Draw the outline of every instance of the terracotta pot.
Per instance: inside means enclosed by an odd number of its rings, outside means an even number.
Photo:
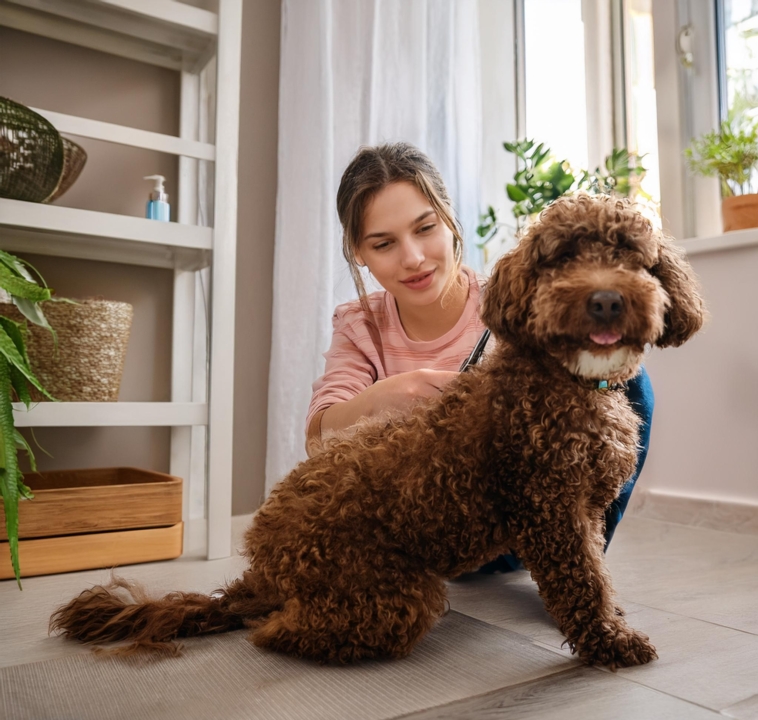
[[[723,228],[724,232],[749,228],[758,227],[758,194],[747,194],[739,196],[734,196],[723,199],[722,204],[722,210]]]

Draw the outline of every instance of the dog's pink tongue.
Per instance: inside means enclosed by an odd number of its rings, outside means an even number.
[[[594,333],[590,334],[590,337],[593,342],[600,345],[610,345],[616,342],[621,339],[621,335],[616,333],[608,332],[603,332],[599,333]]]

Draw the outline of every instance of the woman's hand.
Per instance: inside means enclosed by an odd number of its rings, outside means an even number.
[[[405,411],[419,398],[438,396],[446,385],[459,375],[459,372],[421,369],[401,374],[376,382],[351,400],[334,404],[325,410],[318,418],[308,435],[319,436],[325,431],[339,431],[350,427],[362,418],[375,416],[387,411]]]
[[[419,398],[438,396],[446,385],[458,376],[459,372],[424,369],[419,369],[390,377],[374,384],[364,392],[369,395],[370,405],[369,415],[374,416],[380,414],[385,411],[404,410],[408,408]]]

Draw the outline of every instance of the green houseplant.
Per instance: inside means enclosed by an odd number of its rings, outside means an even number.
[[[574,192],[583,191],[593,194],[612,194],[624,197],[634,197],[639,195],[649,200],[649,196],[639,187],[646,171],[639,156],[623,148],[614,148],[604,161],[603,166],[593,170],[573,170],[567,160],[557,160],[546,145],[529,139],[502,143],[505,150],[516,155],[518,164],[513,182],[506,185],[507,197],[514,202],[512,213],[517,223],[523,218],[527,219],[537,214],[561,196]],[[481,239],[477,246],[484,250],[486,260],[488,244],[505,225],[498,220],[497,211],[490,205],[482,215],[476,231]]]
[[[28,455],[32,470],[36,470],[34,455],[29,445],[14,424],[12,404],[14,397],[29,407],[31,400],[28,385],[32,385],[49,399],[54,400],[41,385],[32,371],[25,343],[27,328],[25,323],[19,323],[0,315],[0,494],[2,498],[12,565],[19,588],[21,588],[18,552],[18,506],[20,498],[31,499],[33,495],[28,487],[24,484],[18,461],[18,452],[25,451]],[[54,334],[42,311],[40,303],[51,299],[51,292],[39,275],[41,283],[37,282],[27,268],[32,268],[29,264],[10,254],[0,251],[0,288],[9,295],[13,303],[27,320],[47,329]]]
[[[506,185],[508,198],[514,202],[513,213],[516,218],[536,214],[565,193],[575,184],[576,178],[567,162],[554,159],[549,148],[542,143],[538,144],[533,140],[522,140],[511,143],[507,142],[503,143],[505,149],[517,156],[519,163],[513,182]]]
[[[751,122],[740,123],[724,121],[718,130],[707,133],[693,140],[691,144],[685,151],[685,156],[692,173],[708,177],[718,177],[721,185],[723,226],[725,231],[754,227],[758,227],[758,196],[755,192],[754,172],[758,166],[758,125]]]

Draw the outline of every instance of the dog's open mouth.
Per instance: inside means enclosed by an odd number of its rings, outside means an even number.
[[[618,333],[609,331],[604,331],[602,332],[590,333],[590,340],[597,345],[607,347],[615,344],[621,340],[622,335]]]

